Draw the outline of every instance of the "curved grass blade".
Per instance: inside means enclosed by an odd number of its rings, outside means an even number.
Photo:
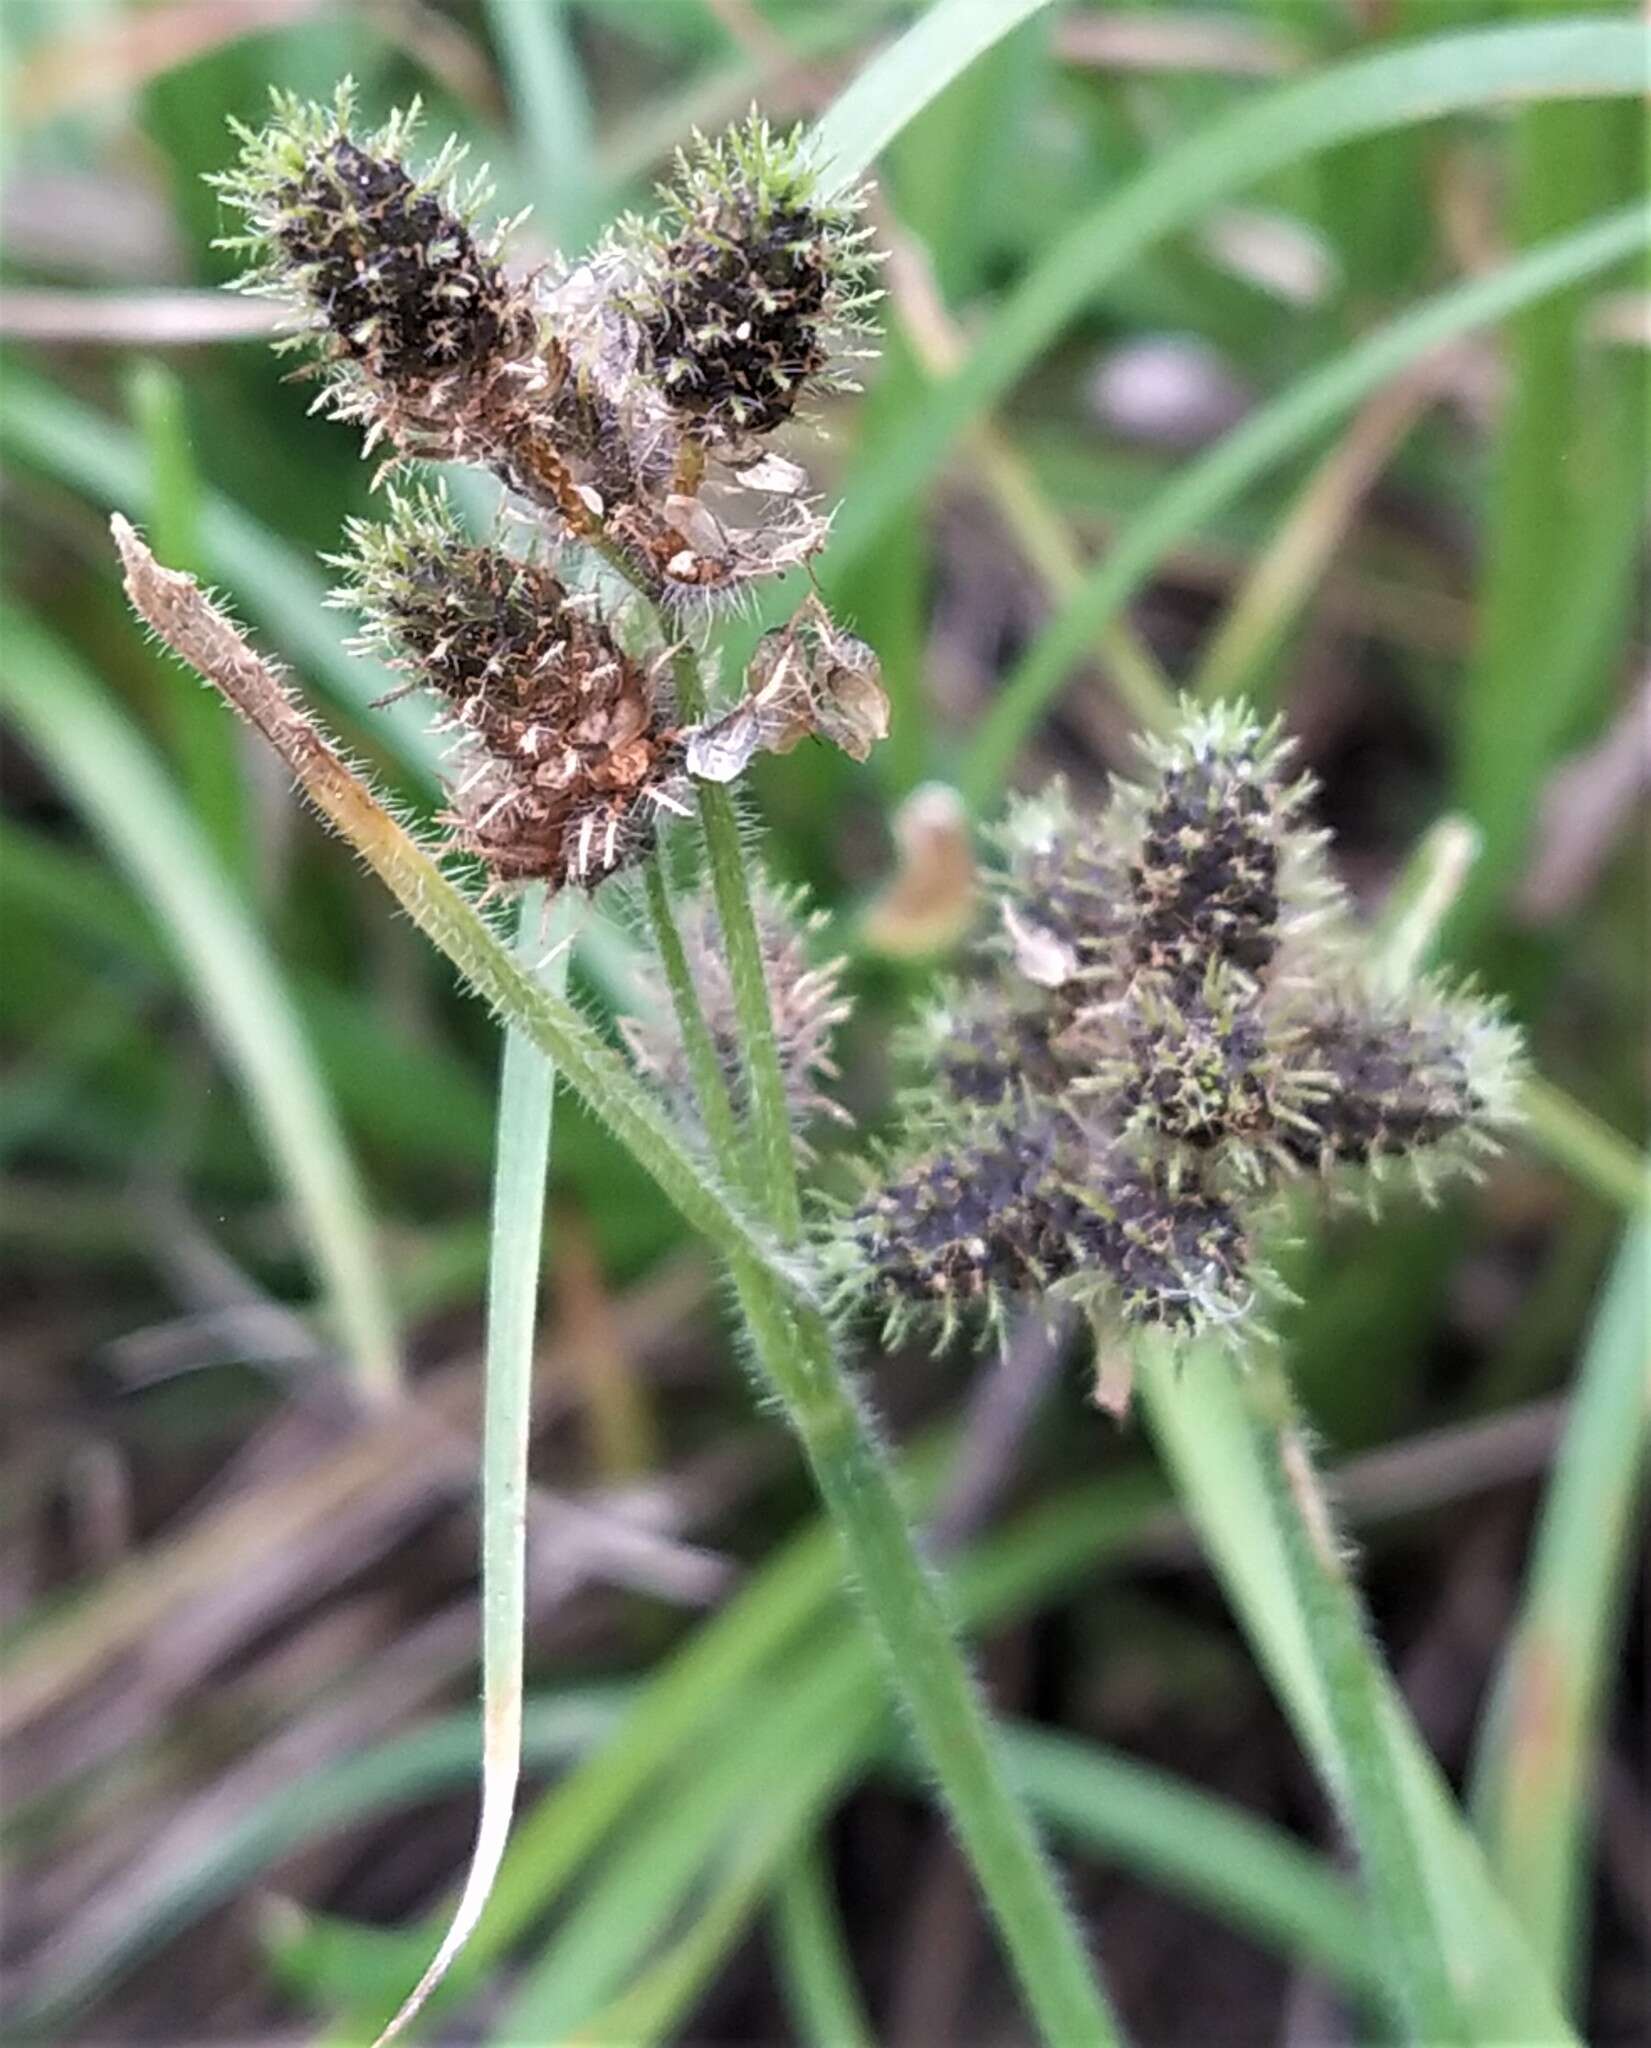
[[[1637,204],[1548,243],[1494,272],[1436,295],[1364,339],[1272,401],[1185,471],[1121,532],[1067,607],[1054,618],[1003,683],[965,758],[958,785],[974,807],[989,810],[1025,740],[1093,641],[1177,540],[1374,390],[1450,339],[1616,264],[1651,242],[1651,209]]]
[[[1277,1362],[1247,1361],[1242,1397],[1252,1425],[1251,1447],[1275,1517],[1290,1583],[1314,1657],[1333,1745],[1341,1766],[1337,1785],[1358,1851],[1366,1888],[1383,1930],[1386,1967],[1413,2040],[1427,2047],[1484,2038],[1461,2003],[1426,1878],[1431,1849],[1400,1789],[1384,1725],[1385,1675],[1282,1373]]]
[[[0,700],[153,909],[176,952],[210,1030],[242,1084],[271,1160],[289,1191],[347,1365],[364,1394],[378,1401],[399,1384],[398,1340],[379,1265],[366,1199],[322,1080],[277,969],[240,897],[224,878],[209,847],[150,751],[71,653],[24,614],[5,609],[6,658]]]
[[[811,132],[808,145],[827,195],[856,184],[884,148],[928,105],[987,50],[1047,5],[1051,0],[940,0],[862,70]]]
[[[1342,1799],[1349,1785],[1349,1769],[1326,1694],[1322,1665],[1301,1603],[1230,1354],[1222,1345],[1195,1346],[1179,1366],[1145,1371],[1136,1379],[1155,1439],[1269,1682],[1326,1784]],[[1403,1801],[1413,1835],[1425,1845],[1425,1882],[1458,1999],[1476,2040],[1497,2044],[1513,2039],[1574,2040],[1532,1951],[1524,1942],[1404,1705],[1384,1672],[1378,1676],[1393,1795]]]
[[[1609,1696],[1611,1661],[1624,1606],[1644,1484],[1651,1409],[1651,1215],[1642,1214],[1625,1232],[1582,1356],[1572,1406],[1543,1508],[1519,1619],[1504,1654],[1471,1780],[1471,1807],[1506,1895],[1564,1998],[1574,1997],[1585,1923],[1586,1857],[1591,1834],[1593,1778]]]
[[[1108,279],[1116,277],[1155,243],[1203,218],[1225,198],[1315,153],[1351,139],[1511,99],[1576,96],[1636,96],[1644,89],[1644,30],[1628,19],[1603,16],[1453,32],[1356,58],[1253,98],[1157,159],[1148,170],[1098,204],[1053,243],[1000,306],[958,374],[939,386],[911,424],[858,475],[836,522],[828,562],[834,570],[873,546],[944,462],[965,425],[1002,396],[1029,369]]]
[[[542,0],[528,7],[515,0],[487,0],[486,15],[516,112],[526,170],[552,241],[567,249],[582,247],[603,223],[590,170],[595,160],[590,104],[570,32],[570,9],[564,0]]]
[[[481,1513],[482,1559],[482,1754],[480,1811],[472,1858],[449,1928],[426,1970],[374,2044],[384,2048],[422,2008],[473,1931],[491,1892],[508,1838],[520,1771],[527,1588],[526,1506],[533,1399],[534,1344],[556,1076],[553,1063],[517,1029],[505,1032],[497,1112],[488,1277]],[[565,992],[577,898],[567,894],[547,924],[542,887],[525,892],[519,909],[517,955],[527,970],[550,949],[544,984],[557,996]]]

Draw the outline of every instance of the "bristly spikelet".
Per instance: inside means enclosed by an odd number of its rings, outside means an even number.
[[[641,275],[634,302],[648,360],[668,401],[703,444],[717,448],[767,434],[787,420],[808,396],[843,380],[843,351],[864,323],[873,267],[856,195],[826,200],[802,151],[800,128],[780,137],[754,112],[745,123],[679,157],[675,179],[662,190],[663,220],[640,239]]]
[[[864,1289],[882,1312],[886,1334],[896,1340],[917,1319],[939,1317],[941,1344],[948,1342],[966,1316],[977,1312],[999,1329],[1011,1298],[1042,1294],[1071,1273],[1080,1255],[1085,1212],[1068,1188],[1068,1175],[1080,1165],[1085,1146],[1066,1118],[1048,1114],[1021,1126],[995,1126],[897,1168],[843,1220],[837,1258],[854,1287]]]
[[[939,1104],[994,1113],[1032,1097],[1058,1096],[1071,1082],[1072,1070],[1061,1056],[1048,1007],[1004,990],[987,987],[936,1005],[920,1022],[903,1047],[911,1067],[935,1093]]]
[[[250,257],[244,288],[303,299],[313,316],[307,331],[333,369],[329,395],[334,411],[388,437],[405,452],[455,459],[484,459],[516,430],[530,385],[543,379],[539,324],[528,289],[509,280],[497,261],[507,224],[481,236],[474,217],[488,194],[480,181],[461,194],[455,177],[463,152],[451,141],[419,175],[404,160],[419,117],[416,103],[369,136],[353,136],[354,87],[346,80],[328,108],[276,91],[272,121],[256,132],[234,123],[243,150],[236,168],[212,180],[223,201],[245,215],[245,231],[221,243]]]
[[[1171,741],[1147,745],[1153,773],[1144,789],[1122,796],[1118,809],[1136,828],[1127,864],[1129,929],[1125,942],[1134,969],[1164,974],[1181,987],[1199,985],[1212,962],[1223,962],[1257,975],[1269,966],[1279,949],[1291,903],[1287,857],[1309,862],[1315,845],[1303,821],[1312,780],[1289,773],[1290,743],[1277,725],[1261,726],[1242,712],[1223,708],[1189,721]]]
[[[652,846],[656,809],[682,806],[682,741],[660,692],[657,666],[638,661],[617,641],[590,593],[573,593],[546,565],[472,542],[439,490],[390,495],[390,517],[384,522],[351,521],[339,600],[362,615],[361,643],[413,686],[431,690],[448,706],[443,726],[458,742],[448,818],[462,847],[480,859],[501,887],[532,880],[593,882],[626,865]]]
[[[809,1159],[808,1129],[826,1119],[846,1124],[852,1120],[831,1091],[840,1073],[832,1055],[833,1039],[853,1008],[841,985],[846,962],[841,956],[818,961],[812,957],[825,916],[808,911],[805,893],[763,882],[753,891],[753,907],[770,999],[776,1043],[799,1155]],[[745,1065],[738,1008],[712,894],[703,886],[676,906],[677,922],[687,962],[729,1095],[739,1104],[745,1087]],[[691,1125],[698,1116],[693,1078],[662,969],[643,967],[640,979],[644,1000],[639,1014],[621,1018],[621,1028],[638,1069],[653,1082],[671,1109]]]
[[[1283,1142],[1293,1163],[1328,1174],[1342,1168],[1365,1168],[1377,1175],[1402,1167],[1429,1196],[1446,1173],[1474,1170],[1499,1149],[1496,1134],[1515,1123],[1522,1058],[1518,1034],[1491,1003],[1429,980],[1410,990],[1369,993],[1355,984],[1328,984],[1305,1008],[1291,1057],[1310,1074],[1310,1091]]]

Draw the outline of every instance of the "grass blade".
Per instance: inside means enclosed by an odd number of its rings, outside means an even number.
[[[1324,1781],[1339,1800],[1347,1797],[1350,1776],[1321,1674],[1230,1353],[1221,1345],[1196,1346],[1177,1371],[1147,1371],[1137,1381],[1156,1441],[1270,1684]],[[1381,1711],[1395,1782],[1424,1855],[1424,1880],[1461,2009],[1471,2023],[1472,2038],[1490,2043],[1529,2038],[1556,2043],[1574,2041],[1536,1958],[1522,1938],[1415,1727],[1387,1677],[1381,1675]]]
[[[133,366],[127,385],[129,407],[147,453],[155,532],[164,557],[194,572],[198,570],[200,482],[191,445],[186,395],[181,379],[160,361],[144,357]],[[246,793],[235,752],[237,734],[222,718],[207,692],[173,691],[169,705],[173,744],[191,811],[204,828],[228,875],[243,887],[249,879],[249,846],[246,828]]]
[[[938,0],[902,35],[861,71],[812,131],[809,143],[825,191],[832,194],[856,183],[893,138],[982,54],[1044,7],[1050,0]]]
[[[8,608],[3,617],[7,655],[0,696],[35,751],[65,787],[119,864],[129,873],[166,931],[215,1040],[242,1084],[269,1155],[290,1194],[347,1365],[367,1397],[385,1399],[399,1383],[398,1347],[394,1321],[381,1277],[365,1195],[281,976],[237,892],[228,884],[203,837],[148,748],[69,652],[26,616]]]
[[[815,1837],[793,1852],[774,1894],[773,1921],[781,1982],[795,2025],[798,2040],[806,2048],[874,2048],[875,2042],[850,1965],[842,1926],[819,1838]]]
[[[531,6],[516,0],[487,0],[486,14],[516,111],[525,160],[551,240],[566,249],[581,248],[603,223],[591,170],[596,160],[589,101],[570,36],[570,9],[564,0],[538,0]]]
[[[1589,336],[1589,295],[1572,287],[1525,309],[1511,322],[1504,352],[1510,387],[1498,415],[1483,528],[1483,575],[1476,614],[1478,643],[1458,697],[1456,797],[1486,834],[1486,854],[1452,925],[1458,951],[1482,940],[1512,873],[1529,843],[1535,795],[1555,751],[1585,736],[1587,721],[1607,700],[1622,644],[1633,629],[1630,613],[1645,527],[1646,373],[1642,354],[1603,347]],[[1510,139],[1509,230],[1516,246],[1544,240],[1646,190],[1643,108],[1557,105],[1522,110]],[[1650,69],[1643,21],[1637,70],[1642,89]]]
[[[1025,740],[1072,670],[1170,547],[1264,472],[1374,390],[1450,339],[1608,267],[1651,242],[1651,209],[1634,205],[1532,251],[1495,272],[1440,293],[1372,334],[1280,395],[1186,470],[1122,531],[1069,604],[1056,616],[1002,684],[965,757],[958,785],[974,806],[989,809]]]
[[[1397,1782],[1385,1726],[1382,1669],[1288,1390],[1276,1363],[1251,1360],[1245,1369],[1244,1404],[1253,1425],[1253,1448],[1275,1517],[1293,1593],[1317,1662],[1332,1741],[1342,1764],[1341,1790],[1369,1893],[1386,1935],[1387,1974],[1415,2041],[1427,2045],[1462,2042],[1474,2037],[1467,2015],[1460,2008],[1425,1877],[1428,1851],[1413,1829],[1411,1812]]]
[[[1207,703],[1223,697],[1242,697],[1264,710],[1276,701],[1282,686],[1280,655],[1294,625],[1308,605],[1315,587],[1340,550],[1364,500],[1432,396],[1425,372],[1377,390],[1356,420],[1308,480],[1236,594],[1202,652],[1190,694]]]
[[[506,1031],[495,1127],[495,1160],[489,1253],[481,1512],[482,1561],[482,1749],[480,1811],[472,1858],[449,1928],[420,1980],[378,2037],[377,2048],[395,2038],[422,2008],[475,1928],[490,1894],[506,1847],[520,1772],[526,1611],[526,1506],[533,1399],[534,1347],[555,1086],[555,1067],[522,1032]],[[553,947],[544,979],[554,994],[564,993],[576,900],[570,893],[557,904],[553,930],[546,928],[543,890],[525,891],[519,911],[517,953],[525,968]]]
[[[1651,1218],[1643,1216],[1626,1230],[1581,1360],[1573,1404],[1541,1514],[1527,1587],[1494,1691],[1472,1778],[1472,1807],[1507,1896],[1564,1998],[1575,1995],[1585,1923],[1585,1869],[1592,1819],[1592,1779],[1608,1703],[1611,1660],[1623,1611],[1644,1481],[1651,1406],[1647,1334],[1651,1329]]]
[[[1445,34],[1357,58],[1250,100],[1156,160],[1149,170],[1097,205],[1050,246],[984,328],[966,364],[857,479],[836,523],[829,560],[835,570],[875,544],[944,462],[964,426],[1003,395],[1043,354],[1106,280],[1116,277],[1155,243],[1207,216],[1222,199],[1337,143],[1507,99],[1640,93],[1644,74],[1643,30],[1624,18],[1589,17]]]

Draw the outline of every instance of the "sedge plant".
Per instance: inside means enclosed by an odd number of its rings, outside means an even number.
[[[835,1112],[831,1040],[847,1003],[805,906],[762,878],[736,789],[756,756],[817,741],[863,759],[888,727],[876,655],[811,594],[725,689],[706,658],[710,622],[816,554],[829,527],[794,449],[819,395],[849,384],[867,345],[877,272],[857,193],[829,186],[800,142],[755,115],[681,157],[655,217],[624,219],[587,255],[518,277],[452,149],[417,167],[414,112],[363,132],[347,86],[325,107],[281,97],[218,187],[241,217],[248,286],[295,300],[318,403],[380,457],[381,515],[347,530],[337,597],[387,671],[387,696],[420,695],[447,750],[438,840],[400,822],[213,601],[116,521],[129,591],[141,616],[269,739],[306,793],[474,987],[599,1115],[725,1260],[751,1361],[801,1443],[886,1670],[998,1926],[1028,2010],[1049,2042],[1107,2042],[1117,2034],[1097,1970],[1019,1799],[863,1402],[843,1364],[843,1331],[869,1308],[892,1336],[925,1324],[942,1340],[1001,1329],[1010,1305],[1082,1304],[1105,1364],[1139,1344],[1225,1335],[1235,1375],[1266,1318],[1270,1221],[1302,1186],[1368,1199],[1395,1173],[1423,1184],[1476,1164],[1510,1114],[1519,1063],[1512,1034],[1483,1000],[1432,980],[1378,974],[1311,822],[1312,791],[1281,732],[1234,706],[1209,707],[1156,737],[1098,816],[1053,789],[1015,804],[998,831],[994,907],[968,974],[922,1024],[891,1141],[859,1162],[863,1191],[848,1201],[809,1197],[809,1131]],[[527,892],[604,893],[648,931],[655,999],[615,1040],[500,941],[491,907]],[[414,2018],[476,1918],[503,1835],[495,1808],[454,1929],[384,2038]],[[494,530],[477,536],[444,492],[435,464],[486,471],[503,489]],[[1426,1991],[1409,2003],[1418,2034],[1450,2021]],[[680,840],[692,840],[699,881],[679,892]]]

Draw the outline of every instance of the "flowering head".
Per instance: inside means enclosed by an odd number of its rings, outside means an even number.
[[[939,1004],[919,1037],[925,1077],[907,1096],[905,1127],[876,1190],[847,1219],[848,1261],[896,1329],[927,1305],[949,1336],[965,1306],[982,1302],[995,1325],[1012,1298],[1076,1297],[1100,1318],[1182,1334],[1243,1328],[1269,1280],[1255,1250],[1258,1231],[1304,1171],[1339,1193],[1402,1164],[1426,1193],[1449,1171],[1471,1170],[1511,1116],[1517,1042],[1486,1004],[1433,983],[1397,991],[1360,962],[1368,954],[1308,817],[1313,785],[1289,767],[1290,743],[1239,708],[1218,708],[1148,747],[1145,777],[1120,784],[1099,816],[1079,815],[1061,789],[1016,805],[1002,835],[1001,928],[979,982]]]
[[[872,265],[856,197],[827,200],[802,152],[800,129],[780,137],[754,112],[747,121],[677,159],[676,177],[662,189],[663,216],[640,236],[641,274],[635,301],[646,357],[668,402],[695,438],[710,447],[728,447],[769,433],[784,423],[810,395],[843,381],[843,352],[870,306]]]

